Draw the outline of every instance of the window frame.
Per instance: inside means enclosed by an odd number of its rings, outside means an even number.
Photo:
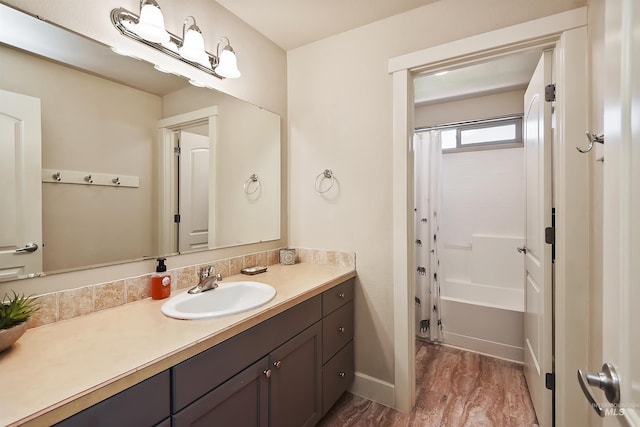
[[[454,123],[438,126],[416,129],[416,132],[422,132],[434,130],[456,130],[456,147],[450,148],[442,149],[442,154],[473,151],[513,148],[524,147],[522,136],[523,116],[522,114],[467,122]],[[462,131],[477,129],[483,129],[512,124],[516,125],[516,138],[509,140],[501,140],[462,144]]]

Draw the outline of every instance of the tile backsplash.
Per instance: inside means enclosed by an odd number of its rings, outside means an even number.
[[[37,296],[40,308],[29,321],[28,327],[36,327],[110,308],[151,297],[151,273],[140,276],[126,278],[115,281],[90,285],[74,289],[60,291]],[[279,263],[279,249],[275,249],[221,260],[216,260],[206,263],[168,270],[172,279],[172,291],[195,286],[198,281],[198,271],[202,266],[215,264],[215,273],[219,273],[224,277],[240,274],[242,268],[260,265],[267,266]],[[303,248],[296,248],[296,262],[342,266],[355,268],[355,253],[349,252],[331,251]]]

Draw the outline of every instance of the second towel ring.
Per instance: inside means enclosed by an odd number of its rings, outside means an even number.
[[[330,190],[334,186],[335,182],[335,178],[331,169],[326,169],[316,176],[315,183],[315,188],[318,193],[324,193]],[[321,184],[324,179],[330,179],[331,181],[329,185],[325,190],[321,190]]]
[[[256,193],[260,188],[261,184],[257,175],[258,174],[252,174],[245,182],[243,188],[244,188],[244,192],[249,195]],[[252,184],[256,184],[253,186],[253,190],[250,190]]]

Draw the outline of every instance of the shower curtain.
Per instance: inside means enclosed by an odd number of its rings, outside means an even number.
[[[416,281],[415,279],[416,333],[417,337],[433,341],[440,341],[443,337],[442,331],[443,327],[441,316],[440,291],[440,281],[442,277],[438,255],[441,244],[438,238],[439,230],[439,220],[438,216],[441,203],[441,168],[442,154],[440,138],[440,131],[433,130],[416,132],[414,136],[414,190],[415,198],[414,202],[415,222],[414,226],[415,242]]]

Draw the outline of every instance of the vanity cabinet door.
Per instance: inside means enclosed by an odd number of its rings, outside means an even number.
[[[239,373],[218,387],[194,402],[173,416],[173,427],[266,427],[268,423],[269,384],[268,379],[268,356],[260,360]]]
[[[322,342],[322,333],[321,324],[319,321],[269,354],[271,375],[270,382],[270,426],[277,427],[292,427],[313,426],[318,422],[322,414],[321,378],[322,368],[321,356]]]

